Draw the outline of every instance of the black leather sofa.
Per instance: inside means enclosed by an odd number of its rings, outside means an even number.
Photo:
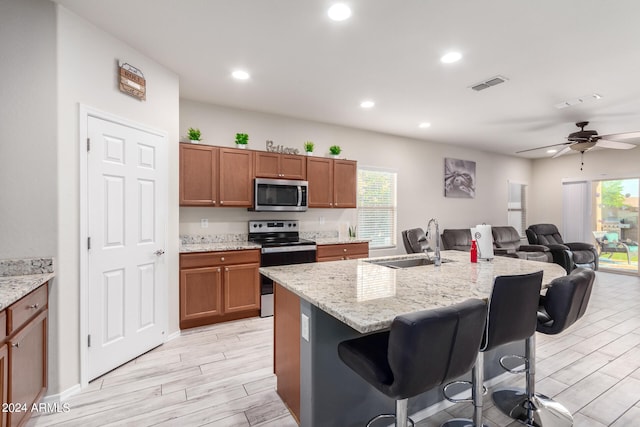
[[[544,262],[553,262],[553,257],[548,247],[541,245],[525,245],[521,244],[521,239],[519,234],[515,228],[511,226],[492,226],[492,233],[494,244],[494,253],[497,255],[503,255],[515,257],[522,259]]]

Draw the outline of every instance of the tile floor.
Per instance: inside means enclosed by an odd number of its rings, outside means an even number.
[[[65,413],[36,416],[29,421],[28,426],[110,426],[115,425],[142,426],[152,425],[171,426],[234,426],[293,427],[297,425],[274,391],[275,379],[272,373],[272,318],[255,318],[192,330],[158,348],[91,382],[88,388],[68,401],[71,410]],[[640,278],[599,272],[588,311],[580,321],[563,334],[556,336],[537,335],[537,390],[563,403],[574,415],[576,427],[640,426]],[[420,427],[434,427],[453,417],[469,417],[472,410],[470,404],[457,404],[416,424]],[[485,422],[487,427],[520,426],[500,413],[486,397],[485,404]],[[523,385],[523,377],[514,375],[497,386]]]

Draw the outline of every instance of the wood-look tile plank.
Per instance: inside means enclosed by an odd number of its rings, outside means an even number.
[[[594,352],[585,356],[568,366],[557,371],[550,376],[555,380],[570,385],[574,384],[595,371],[609,363],[611,357],[599,352]]]
[[[575,413],[588,404],[617,383],[617,379],[613,377],[596,372],[577,382],[565,390],[554,397],[554,399],[566,407],[570,412]]]
[[[610,425],[628,411],[634,404],[640,400],[640,381],[632,378],[625,378],[599,396],[579,412],[606,425]]]

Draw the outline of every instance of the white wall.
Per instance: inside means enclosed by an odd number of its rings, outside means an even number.
[[[580,154],[570,154],[556,158],[540,159],[534,161],[532,169],[532,182],[529,205],[529,224],[544,223],[555,223],[561,231],[563,227],[562,198],[562,180],[590,180],[640,177],[640,148],[635,148],[631,150],[598,150],[585,153],[583,171],[580,171]]]
[[[79,286],[80,217],[79,170],[80,153],[85,145],[79,143],[79,103],[83,104],[168,133],[169,174],[168,217],[168,245],[166,249],[169,277],[169,333],[178,330],[178,155],[179,80],[178,76],[139,52],[58,5],[58,202],[59,258],[57,286],[52,297],[56,310],[51,320],[52,330],[50,365],[51,379],[49,387],[49,395],[64,391],[80,382],[79,358],[80,354],[79,342],[85,342],[79,335]],[[147,82],[147,100],[143,102],[119,92],[117,84],[117,60],[130,63],[143,71]]]
[[[416,227],[425,227],[429,218],[437,217],[441,228],[464,228],[484,222],[488,224],[507,224],[507,180],[530,183],[531,162],[527,160],[453,146],[432,143],[373,132],[268,114],[229,108],[180,99],[180,128],[181,140],[186,141],[186,130],[190,127],[200,128],[205,144],[234,147],[234,137],[237,132],[249,133],[249,148],[264,150],[266,140],[303,151],[303,141],[314,140],[316,155],[327,155],[329,146],[337,144],[344,148],[341,157],[357,160],[359,167],[368,166],[392,169],[398,172],[398,230]],[[182,234],[206,234],[220,232],[245,232],[247,219],[265,217],[260,213],[253,213],[243,209],[184,207],[180,209],[180,229]],[[443,194],[444,157],[476,161],[477,194],[475,199],[459,199],[445,198]],[[288,214],[287,218],[301,219],[301,230],[340,229],[340,225],[348,222],[355,224],[355,210],[327,209],[310,209],[307,213]],[[391,251],[378,251],[372,255],[405,253],[399,236],[398,247]],[[199,229],[200,218],[209,218],[209,229]],[[325,224],[320,224],[322,216]]]
[[[56,195],[57,191],[56,166],[56,39],[55,8],[53,2],[37,0],[10,1],[0,1],[0,91],[0,185],[0,259],[34,257],[50,257],[56,255],[57,222]]]

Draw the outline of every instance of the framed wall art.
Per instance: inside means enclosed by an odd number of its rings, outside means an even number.
[[[476,162],[472,161],[448,158],[444,158],[444,193],[445,197],[456,198],[475,198],[476,186]]]

